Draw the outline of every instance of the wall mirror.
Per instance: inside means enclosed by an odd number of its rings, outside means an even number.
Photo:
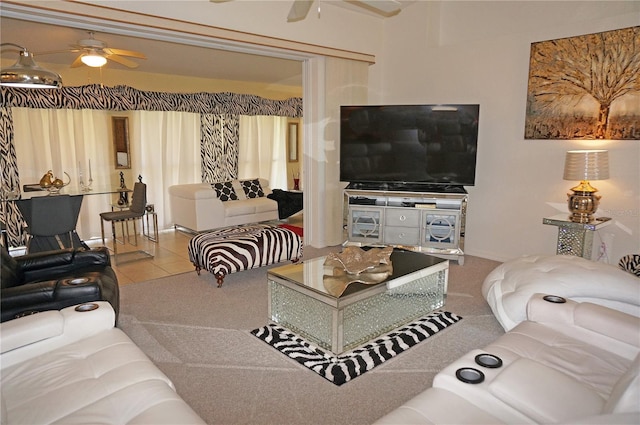
[[[128,117],[112,117],[113,140],[115,155],[115,169],[130,169],[131,167],[130,148],[128,126]]]
[[[293,122],[288,124],[288,133],[287,137],[288,143],[288,162],[298,162],[298,122]]]

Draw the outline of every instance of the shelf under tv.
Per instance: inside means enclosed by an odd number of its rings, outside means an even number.
[[[416,192],[431,193],[455,193],[466,194],[467,192],[464,186],[452,184],[448,185],[439,184],[419,183],[391,182],[350,182],[346,189],[362,190],[381,191]]]

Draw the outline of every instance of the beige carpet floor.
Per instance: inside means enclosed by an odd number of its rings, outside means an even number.
[[[430,386],[434,375],[445,366],[471,349],[482,347],[497,338],[503,331],[482,296],[480,290],[483,278],[500,263],[468,256],[463,267],[451,261],[448,296],[444,309],[462,316],[463,320],[339,388],[285,356],[250,334],[251,330],[268,323],[266,272],[271,266],[232,274],[226,277],[222,288],[217,287],[215,278],[204,270],[200,276],[193,272],[127,285],[121,287],[121,311],[119,325],[175,384],[178,392],[208,424],[369,424]],[[305,246],[304,258],[313,258],[341,248],[337,247],[320,250]]]

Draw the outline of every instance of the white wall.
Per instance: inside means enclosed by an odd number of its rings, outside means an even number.
[[[395,18],[385,20],[385,44],[370,72],[370,102],[375,103],[480,103],[479,144],[476,186],[468,188],[470,196],[466,232],[466,253],[501,261],[526,254],[555,254],[557,227],[542,224],[543,217],[566,212],[566,193],[573,184],[562,179],[564,152],[576,148],[604,148],[610,151],[611,179],[594,183],[603,197],[597,214],[614,218],[612,225],[598,231],[594,239],[599,246],[600,238],[612,238],[608,259],[614,264],[623,254],[640,252],[640,141],[588,141],[524,140],[524,128],[530,44],[534,42],[640,25],[640,2],[536,2],[417,2]]]

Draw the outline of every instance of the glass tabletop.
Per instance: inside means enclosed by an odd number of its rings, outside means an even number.
[[[359,283],[351,283],[340,297],[336,297],[331,294],[324,285],[323,280],[323,275],[331,275],[333,268],[324,266],[324,262],[327,257],[322,257],[306,260],[301,264],[292,264],[273,268],[268,271],[268,273],[332,298],[341,298],[364,290],[376,286],[386,284],[393,280],[409,274],[447,261],[447,260],[416,252],[398,249],[395,248],[390,258],[393,266],[393,272],[386,280],[377,284],[370,285]]]
[[[92,187],[88,190],[82,188],[78,185],[68,185],[63,187],[58,191],[51,191],[44,189],[38,189],[37,185],[33,185],[33,190],[25,191],[19,194],[12,192],[2,192],[1,196],[3,201],[7,201],[26,200],[38,197],[42,197],[62,195],[77,196],[91,195],[110,194],[124,192],[132,192],[132,189],[122,189],[119,187],[109,186],[107,185]]]

